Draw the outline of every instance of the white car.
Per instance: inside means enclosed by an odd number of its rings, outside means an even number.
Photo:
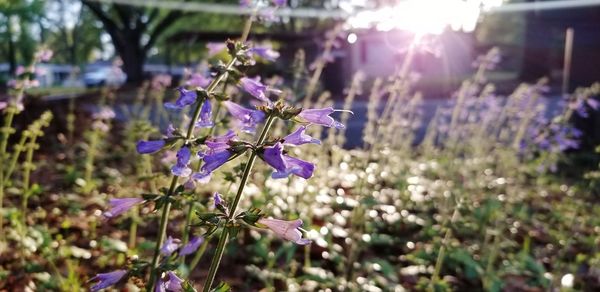
[[[84,73],[83,80],[84,84],[88,87],[102,86],[106,85],[113,86],[118,86],[123,85],[126,81],[127,77],[125,73],[118,67],[110,66],[105,66],[103,67],[96,67],[91,70]]]

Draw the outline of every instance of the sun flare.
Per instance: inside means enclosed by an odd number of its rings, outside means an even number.
[[[376,10],[362,11],[357,13],[347,21],[351,28],[375,28],[381,31],[388,31],[393,29],[397,29],[411,31],[418,35],[431,34],[440,34],[448,28],[457,31],[462,31],[469,32],[474,30],[482,10],[486,10],[492,7],[498,6],[502,4],[502,0],[407,0],[390,7],[383,7]]]

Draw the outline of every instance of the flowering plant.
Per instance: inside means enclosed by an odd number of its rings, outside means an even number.
[[[272,94],[279,95],[281,91],[263,84],[258,77],[253,78],[245,77],[235,68],[240,65],[247,66],[254,64],[254,55],[269,60],[275,60],[278,55],[274,50],[248,45],[244,40],[227,42],[225,46],[231,58],[227,64],[218,65],[215,69],[217,73],[209,83],[193,81],[199,77],[194,75],[186,84],[195,86],[177,88],[179,95],[175,101],[164,103],[166,109],[178,111],[193,107],[193,113],[186,129],[180,129],[171,125],[163,138],[138,141],[136,149],[141,154],[151,154],[174,148],[177,152],[175,164],[171,168],[171,182],[169,188],[163,188],[160,194],[148,194],[140,198],[133,197],[110,200],[110,208],[103,215],[110,220],[137,205],[153,202],[155,208],[161,214],[154,254],[151,261],[136,260],[125,270],[119,270],[118,276],[106,278],[103,273],[94,278],[100,281],[95,287],[104,287],[108,284],[113,284],[128,274],[141,274],[148,269],[149,277],[146,289],[160,291],[167,290],[179,291],[188,284],[175,274],[173,262],[177,259],[193,253],[207,240],[220,230],[219,240],[204,285],[204,292],[211,289],[228,241],[244,226],[269,229],[282,238],[303,245],[310,244],[310,240],[302,237],[302,219],[290,221],[268,218],[260,209],[254,208],[243,211],[237,210],[242,199],[245,187],[258,157],[273,169],[272,178],[279,179],[294,175],[306,179],[311,178],[316,167],[313,163],[288,155],[286,148],[308,144],[320,144],[319,140],[304,133],[312,125],[337,128],[345,127],[330,116],[335,110],[331,107],[320,109],[303,109],[289,105],[282,99],[272,100]],[[199,223],[194,225],[204,230],[204,234],[184,242],[167,235],[170,210],[188,193],[194,191],[195,184],[204,184],[213,179],[213,175],[222,165],[232,163],[247,155],[247,160],[244,164],[237,192],[233,197],[226,200],[217,193],[213,196],[215,212],[197,213]],[[241,88],[255,98],[258,104],[252,109],[233,101],[229,96],[217,91],[228,78],[234,78]],[[212,110],[215,103],[218,108],[224,107],[231,114],[232,128],[222,135],[212,135],[216,125],[216,116]],[[269,134],[270,130],[278,120],[301,124],[295,131],[282,138],[272,138]],[[244,133],[254,134],[261,124],[262,128],[255,142],[244,140],[237,134]],[[194,158],[199,159],[198,168],[194,169],[192,165]],[[209,134],[200,134],[201,128],[210,128]],[[186,240],[190,231],[187,227],[183,235]]]

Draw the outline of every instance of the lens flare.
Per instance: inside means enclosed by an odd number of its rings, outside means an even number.
[[[349,18],[348,25],[352,28],[375,28],[380,31],[389,31],[395,29],[410,31],[418,35],[432,34],[437,35],[443,33],[447,28],[451,28],[452,30],[470,32],[474,30],[482,10],[487,10],[491,8],[502,4],[502,0],[409,0],[400,2],[394,6],[390,7],[383,7],[376,10],[367,10],[356,13],[353,17]]]

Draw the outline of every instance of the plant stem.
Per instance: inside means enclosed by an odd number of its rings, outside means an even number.
[[[95,156],[96,156],[99,139],[100,131],[99,129],[93,129],[89,135],[89,142],[88,149],[86,157],[84,177],[85,183],[84,193],[85,192],[87,193],[92,191],[95,187],[92,181],[92,175],[94,170]]]
[[[212,286],[217,271],[220,264],[229,235],[228,229],[226,225],[231,222],[235,215],[235,212],[239,203],[248,179],[257,156],[256,150],[253,150],[250,156],[243,172],[239,187],[233,202],[231,205],[226,223],[224,224],[218,244],[210,266],[207,278],[204,284],[203,291],[208,292]],[[276,117],[269,115],[261,133],[255,145],[258,146],[262,144],[266,138],[269,131]]]
[[[151,268],[151,272],[148,287],[151,288],[146,290],[153,291],[156,277],[156,269],[158,266],[158,262],[160,253],[160,249],[165,237],[166,237],[166,232],[168,220],[168,216],[170,211],[171,205],[169,198],[173,193],[177,184],[177,176],[173,176],[170,187],[168,191],[166,201],[163,207],[160,221],[159,226],[159,232],[157,241],[155,246],[153,258]]]
[[[325,66],[327,62],[323,57],[319,57],[316,63],[315,69],[308,83],[305,96],[304,101],[303,107],[307,107],[315,92],[319,80],[321,76]],[[323,56],[330,54],[335,42],[335,35],[341,30],[341,26],[336,26],[333,30],[332,36],[327,39],[324,46],[323,52]]]
[[[153,291],[156,277],[156,269],[158,266],[158,261],[160,253],[160,248],[166,235],[166,230],[171,203],[168,199],[174,193],[178,178],[177,176],[172,175],[171,186],[167,194],[167,201],[164,206],[159,226],[159,238],[156,243],[151,269],[150,278],[147,287],[149,287],[148,291]],[[199,117],[203,101],[197,103],[193,116],[189,124],[186,135],[186,141],[192,137],[196,122]],[[216,88],[226,75],[226,73],[221,73],[215,77],[205,90],[210,95]],[[253,19],[251,17],[247,19],[241,39],[242,43],[246,41],[251,29]],[[229,71],[238,60],[234,56],[226,66],[225,72]]]
[[[459,214],[459,210],[462,204],[459,198],[452,215],[445,223],[446,231],[439,250],[435,265],[434,271],[432,275],[431,282],[428,291],[435,292],[435,286],[439,279],[440,274],[441,270],[444,260],[446,247],[452,235],[452,226],[458,218]]]
[[[18,107],[12,105],[7,108],[7,114],[4,120],[4,125],[1,130],[2,134],[2,138],[0,142],[0,165],[5,165],[5,163],[7,156],[6,150],[10,134],[14,132],[14,130],[12,127],[12,123],[15,115],[18,111]],[[4,177],[4,172],[3,169],[0,173],[0,239],[4,239],[3,224],[3,204],[5,183],[9,178],[8,176]]]

